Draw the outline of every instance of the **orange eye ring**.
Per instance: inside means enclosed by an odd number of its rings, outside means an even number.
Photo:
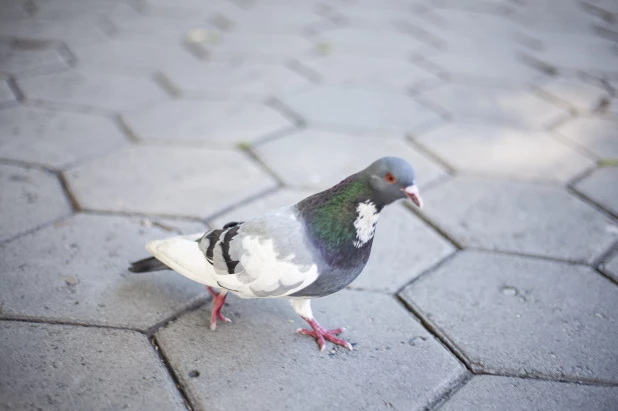
[[[390,172],[386,174],[384,178],[386,182],[390,184],[394,184],[396,181],[396,179]]]

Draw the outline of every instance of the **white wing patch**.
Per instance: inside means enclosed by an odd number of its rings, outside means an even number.
[[[354,227],[356,228],[356,240],[354,241],[354,245],[357,249],[361,247],[373,238],[374,235],[379,214],[373,202],[367,200],[366,202],[358,204],[357,211],[357,217],[354,223]]]
[[[292,262],[295,256],[291,254],[287,256],[279,256],[275,249],[273,239],[261,239],[256,236],[247,236],[242,239],[242,247],[244,251],[240,259],[240,264],[244,267],[243,275],[250,278],[240,278],[235,275],[223,274],[215,276],[221,285],[232,290],[242,297],[250,298],[255,297],[279,297],[291,294],[298,290],[303,288],[314,282],[318,276],[318,270],[315,264],[308,266],[297,265]]]

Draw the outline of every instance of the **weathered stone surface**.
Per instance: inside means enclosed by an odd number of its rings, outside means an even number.
[[[1,316],[127,327],[144,330],[184,309],[205,293],[204,287],[170,271],[142,274],[134,274],[127,271],[129,263],[149,256],[144,247],[146,242],[178,234],[172,221],[162,223],[166,230],[148,220],[115,216],[80,215],[74,217],[8,243],[0,250],[1,272],[5,286],[0,291]],[[190,234],[206,230],[202,225],[193,223]]]
[[[0,104],[4,104],[14,102],[16,102],[16,98],[13,92],[9,86],[7,82],[0,79]]]
[[[44,70],[57,70],[69,68],[69,66],[56,49],[44,45],[31,42],[8,42],[4,43],[0,43],[0,73],[8,75],[22,75]]]
[[[595,18],[590,14],[584,13],[580,3],[573,2],[540,1],[527,4],[526,7],[518,7],[508,17],[517,23],[529,30],[536,32],[563,34],[567,33],[570,34],[577,33],[583,35],[593,35],[592,24]]]
[[[74,1],[76,0],[55,0],[53,1],[43,1],[37,3],[35,16],[39,19],[58,21],[72,21],[90,17],[95,18],[104,16],[109,17],[115,16],[119,17],[132,18],[139,17],[137,11],[127,3],[114,1],[100,0]]]
[[[591,112],[599,108],[603,101],[607,101],[610,97],[607,91],[577,79],[565,78],[558,78],[545,83],[538,86],[540,92],[549,96],[555,99],[565,107],[576,111],[586,113]]]
[[[618,287],[588,267],[510,256],[470,251],[464,251],[429,275],[423,277],[402,292],[402,297],[468,358],[470,366],[477,371],[525,376],[539,376],[580,381],[600,381],[615,384],[618,380],[618,355],[615,350],[615,342],[618,337],[618,328],[612,326],[618,312]]]
[[[223,326],[212,332],[208,329],[208,312],[201,310],[185,316],[157,333],[161,348],[176,370],[191,399],[201,407],[213,410],[258,408],[271,409],[313,410],[321,408],[346,409],[380,409],[387,404],[396,409],[419,410],[443,393],[464,375],[465,371],[451,355],[397,303],[390,297],[372,293],[344,291],[314,303],[314,315],[326,327],[347,326],[342,336],[356,345],[354,351],[327,346],[328,351],[320,352],[312,338],[294,333],[296,327],[306,325],[292,310],[288,303],[278,300],[247,300],[231,299],[225,310],[235,323]],[[229,377],[231,368],[234,372],[233,382]],[[208,347],[208,355],[204,355],[204,346]]]
[[[412,34],[394,30],[372,29],[366,29],[343,27],[325,31],[321,33],[313,39],[314,43],[325,45],[335,53],[352,54],[380,57],[384,56],[399,57],[409,56],[414,51],[418,51],[431,46],[429,44],[416,38]]]
[[[236,11],[237,7],[231,2],[223,0],[211,0],[207,2],[200,0],[179,0],[171,2],[168,0],[148,0],[139,5],[142,12],[148,16],[155,16],[170,19],[191,19],[210,20],[223,13],[227,13],[231,11]]]
[[[442,122],[437,113],[421,105],[403,93],[390,93],[352,88],[339,88],[322,86],[287,96],[283,98],[284,103],[311,123],[346,129],[391,131],[403,133],[430,124]],[[330,104],[323,104],[326,100]]]
[[[29,17],[28,13],[25,6],[27,3],[22,0],[0,0],[0,21],[11,21],[24,19]]]
[[[97,18],[84,18],[80,19],[70,19],[62,21],[30,19],[26,19],[4,22],[0,26],[0,35],[22,39],[46,41],[63,41],[70,45],[84,44],[108,40],[108,36],[100,29],[100,20]]]
[[[0,111],[0,158],[4,158],[43,165],[55,168],[62,168],[76,161],[90,157],[126,143],[126,139],[118,128],[111,120],[99,117],[23,107],[19,106]]]
[[[281,65],[276,65],[252,63],[213,63],[204,64],[195,64],[165,69],[164,72],[169,81],[185,95],[204,95],[218,97],[236,97],[244,101],[248,98],[262,100],[268,97],[305,89],[311,86],[310,82],[300,75]]]
[[[60,184],[55,176],[43,171],[0,164],[0,208],[2,212],[0,219],[0,240],[5,240],[69,214],[71,210],[70,206],[62,191]]]
[[[602,264],[602,270],[617,282],[618,282],[618,252],[617,252],[608,260]]]
[[[604,387],[527,379],[490,376],[477,376],[454,394],[439,410],[444,411],[456,411],[465,410],[488,411],[498,410],[509,411],[578,411],[582,410],[599,411],[611,410],[618,402],[618,387]]]
[[[232,210],[208,222],[213,228],[217,227],[221,227],[230,222],[235,221],[244,221],[258,217],[277,208],[294,205],[303,199],[311,195],[315,194],[318,190],[304,190],[282,189],[275,192],[259,198]]]
[[[453,246],[403,206],[399,205],[394,205],[385,209],[381,214],[370,259],[363,273],[351,284],[352,288],[393,293],[456,250]]]
[[[438,105],[446,110],[455,121],[467,122],[497,124],[529,129],[543,129],[565,115],[564,110],[534,95],[523,88],[504,88],[480,87],[452,84],[436,87],[422,93],[423,99]]]
[[[110,21],[116,31],[114,38],[122,41],[135,42],[142,44],[165,46],[177,46],[189,42],[191,32],[197,30],[202,34],[215,39],[220,38],[220,31],[210,24],[196,18],[190,19],[173,19],[161,17],[143,16],[135,18],[109,18]]]
[[[321,84],[346,87],[354,87],[400,91],[412,87],[421,85],[436,84],[440,81],[437,77],[428,71],[424,70],[404,59],[388,58],[377,59],[369,57],[355,56],[337,54],[325,56],[303,61],[304,65],[319,74]]]
[[[67,71],[18,80],[19,85],[27,100],[41,100],[67,104],[87,108],[94,108],[112,111],[120,111],[137,108],[168,99],[166,93],[150,79],[109,73],[84,70]]]
[[[613,214],[618,216],[618,167],[604,167],[596,170],[589,176],[578,182],[575,187],[578,191],[602,206]]]
[[[421,188],[430,182],[446,175],[443,169],[418,153],[403,141],[398,139],[384,139],[368,137],[358,137],[354,135],[309,129],[257,146],[254,150],[288,186],[311,187],[318,189],[326,189],[342,180],[346,177],[365,168],[374,161],[385,156],[398,156],[408,160],[415,168],[417,175],[417,182]]]
[[[582,146],[600,158],[611,158],[618,159],[618,120],[580,117],[569,121],[555,129],[556,133]]]
[[[594,166],[595,162],[556,140],[549,133],[518,130],[505,127],[452,123],[422,134],[416,140],[459,171],[511,176],[565,182],[579,173]]]
[[[456,177],[423,194],[426,205],[424,211],[428,217],[464,245],[492,250],[516,252],[582,262],[591,262],[608,248],[618,237],[617,225],[590,206],[570,195],[563,189],[555,186],[511,181],[507,183],[497,180],[466,177]]]
[[[293,127],[292,123],[272,108],[260,104],[233,102],[219,102],[184,100],[174,100],[147,109],[131,112],[124,117],[126,123],[132,131],[138,138],[147,140],[200,141],[229,146],[241,142],[250,142],[278,131]]]
[[[230,29],[239,32],[276,33],[300,33],[313,27],[328,26],[330,21],[310,10],[307,10],[302,7],[280,7],[286,2],[276,2],[272,4],[265,3],[257,4],[250,8],[231,13],[226,13]],[[302,3],[296,2],[289,6],[301,5]]]
[[[145,44],[141,42],[135,42],[115,40],[99,43],[73,47],[72,50],[80,62],[80,66],[102,69],[141,73],[147,74],[162,70],[167,67],[182,66],[193,64],[199,60],[188,51],[179,46],[166,46],[159,44]]]
[[[222,34],[217,41],[206,42],[202,45],[208,55],[216,59],[221,59],[234,56],[251,56],[255,58],[270,56],[281,56],[290,57],[306,55],[313,49],[313,44],[305,38],[299,35],[286,35],[262,33],[250,32],[232,32]]]
[[[185,410],[183,400],[147,338],[143,335],[130,331],[43,324],[30,324],[18,322],[0,322],[0,349],[3,353],[0,359],[0,407],[7,409],[32,409],[59,410],[74,409],[109,410],[129,408],[134,409],[156,409]]]
[[[202,217],[207,216],[274,187],[276,183],[255,165],[244,155],[238,152],[184,147],[145,147],[134,146],[125,148],[109,155],[70,169],[67,173],[67,178],[81,206],[93,210],[138,212],[151,214]]]

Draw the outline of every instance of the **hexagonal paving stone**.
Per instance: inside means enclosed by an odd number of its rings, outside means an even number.
[[[0,78],[0,104],[8,104],[16,102],[16,98],[12,90],[6,81],[1,80]]]
[[[618,288],[604,277],[587,267],[527,258],[469,251],[464,251],[429,275],[423,277],[402,292],[402,297],[410,304],[466,357],[473,371],[571,380],[618,383],[618,370],[615,366],[618,356],[614,348],[618,335],[618,328],[612,326],[618,309]]]
[[[418,185],[421,187],[438,178],[445,176],[444,170],[434,163],[419,154],[401,140],[364,137],[358,137],[354,135],[326,131],[308,130],[303,131],[266,143],[255,148],[256,153],[262,158],[287,185],[299,187],[312,187],[318,189],[325,189],[337,183],[350,175],[363,169],[376,160],[385,156],[399,156],[409,161],[416,169]]]
[[[0,164],[0,208],[2,212],[0,219],[0,240],[5,240],[14,236],[55,220],[71,213],[71,208],[56,177],[49,173],[34,169],[26,169],[18,167]]]
[[[320,77],[320,83],[334,86],[388,89],[395,91],[401,91],[408,87],[438,83],[439,79],[433,74],[414,65],[405,59],[387,58],[378,59],[367,57],[336,54],[303,61],[304,65],[317,73]]]
[[[490,123],[507,125],[520,128],[541,129],[546,127],[565,115],[566,111],[530,93],[522,88],[501,88],[479,87],[452,84],[448,84],[421,93],[423,98],[446,109],[456,121]]]
[[[49,167],[60,168],[81,159],[96,155],[126,143],[126,139],[116,125],[108,119],[99,117],[45,110],[20,106],[0,111],[0,158],[4,158],[44,165]]]
[[[581,262],[591,262],[608,248],[618,237],[618,227],[609,219],[590,206],[570,195],[561,188],[549,185],[461,177],[457,177],[423,194],[427,206],[424,210],[430,219],[464,245],[488,249],[530,254]]]
[[[399,132],[405,132],[429,124],[442,122],[437,113],[421,105],[408,96],[402,93],[390,93],[350,88],[317,87],[310,90],[290,95],[283,98],[284,103],[312,123],[350,129],[369,130],[381,130]]]
[[[618,387],[591,386],[559,382],[491,376],[476,376],[461,389],[456,392],[439,410],[444,411],[457,411],[461,410],[492,411],[498,410],[507,411],[528,411],[532,410],[555,411],[579,411],[583,410],[596,411],[609,411],[618,401]]]
[[[84,70],[72,70],[19,80],[18,83],[26,98],[32,100],[43,100],[90,108],[95,108],[113,111],[120,111],[145,106],[157,101],[164,101],[168,96],[159,86],[149,79],[122,75]]]
[[[44,41],[61,41],[70,45],[85,44],[108,40],[110,38],[100,29],[100,22],[99,18],[90,17],[92,18],[71,19],[60,21],[48,20],[26,19],[4,22],[0,25],[0,35],[22,39]]]
[[[291,122],[276,111],[264,105],[238,102],[218,102],[175,100],[147,109],[127,114],[124,118],[127,124],[140,139],[171,140],[199,140],[219,144],[232,145],[239,142],[250,142],[273,133],[294,126]]]
[[[218,40],[205,43],[202,46],[210,57],[217,59],[230,58],[228,57],[247,55],[256,58],[268,56],[282,56],[290,58],[296,56],[306,55],[313,49],[314,45],[305,38],[299,35],[289,35],[248,32],[231,32],[223,34],[216,39]]]
[[[604,167],[594,171],[591,175],[578,182],[575,187],[578,191],[591,199],[618,217],[618,167]]]
[[[167,231],[152,223],[135,218],[78,214],[74,217],[8,243],[0,250],[1,272],[6,286],[0,290],[1,316],[127,327],[144,330],[185,309],[205,294],[204,287],[173,272],[167,271],[138,275],[127,271],[128,263],[149,256],[144,247],[147,241],[168,237],[177,234],[176,230]],[[193,224],[190,234],[206,230],[201,224]]]
[[[618,159],[618,120],[598,118],[591,118],[580,117],[571,120],[561,125],[555,129],[556,133],[584,147],[589,151],[601,158],[611,158]]]
[[[409,33],[401,32],[396,30],[364,29],[344,27],[328,30],[323,32],[313,38],[314,43],[326,46],[335,53],[354,54],[364,55],[368,57],[379,57],[383,56],[400,57],[405,57],[414,51],[418,51],[431,47],[430,44],[416,38]]]
[[[370,259],[363,273],[349,287],[357,289],[380,291],[391,293],[395,292],[456,250],[453,246],[403,206],[397,205],[387,208],[381,213]]]
[[[58,52],[57,48],[53,48],[43,43],[31,42],[18,42],[0,43],[0,72],[9,75],[19,75],[30,74],[45,70],[56,70],[65,69],[69,67],[67,63]]]
[[[152,214],[203,217],[213,214],[276,186],[275,182],[244,155],[234,151],[212,150],[202,148],[133,146],[126,148],[107,156],[73,168],[67,172],[67,178],[79,202],[84,208],[94,210],[139,212]]]
[[[166,67],[183,66],[194,63],[199,60],[188,51],[178,46],[167,46],[115,40],[95,44],[73,47],[72,50],[80,62],[80,67],[88,67],[113,69],[146,74],[161,70]]]
[[[610,97],[607,91],[577,79],[562,78],[554,79],[538,86],[539,91],[559,101],[565,107],[580,112],[590,112],[594,111],[600,107],[604,101],[608,101]]]
[[[421,409],[444,394],[465,375],[465,370],[445,348],[440,344],[391,297],[372,293],[342,291],[336,295],[315,301],[313,305],[315,317],[326,327],[346,325],[343,336],[356,345],[353,352],[327,345],[327,352],[320,352],[312,339],[294,332],[296,326],[306,326],[284,300],[247,300],[231,299],[226,311],[234,323],[222,327],[213,332],[208,329],[208,311],[202,310],[187,315],[158,332],[157,337],[161,348],[178,374],[181,382],[187,389],[189,398],[200,407],[216,410],[253,408],[311,410],[324,408],[341,409],[382,409],[387,404],[395,409]],[[234,383],[229,383],[230,366],[234,368]],[[209,347],[209,355],[204,355],[204,345]]]
[[[607,274],[617,282],[618,282],[618,252],[616,252],[609,260],[603,263],[601,267],[603,271]]]
[[[565,182],[574,176],[595,165],[594,161],[582,155],[556,140],[547,133],[525,131],[496,126],[457,124],[452,123],[423,134],[416,139],[430,150],[456,169],[466,172],[487,173]]]
[[[235,221],[245,221],[262,215],[277,208],[294,205],[305,198],[316,193],[316,190],[304,190],[282,189],[259,198],[217,217],[208,223],[213,227],[221,227],[230,222]]]
[[[166,370],[146,336],[131,331],[44,324],[32,324],[17,322],[0,322],[0,350],[5,354],[0,357],[0,367],[3,371],[0,375],[0,406],[6,409],[44,409],[49,410],[72,409],[154,409],[185,410],[183,400]]]
[[[275,65],[251,63],[218,63],[196,64],[165,69],[164,72],[171,83],[185,95],[205,95],[217,97],[236,97],[245,100],[249,98],[262,100],[267,97],[304,89],[311,86],[310,82],[305,78],[282,65]]]

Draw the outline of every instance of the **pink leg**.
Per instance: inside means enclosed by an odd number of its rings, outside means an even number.
[[[297,330],[300,334],[307,335],[314,337],[319,345],[320,351],[323,351],[325,347],[325,339],[335,344],[342,346],[351,350],[353,349],[350,343],[342,339],[335,337],[337,335],[343,332],[345,328],[339,328],[331,330],[326,330],[318,323],[314,319],[302,317],[312,327],[313,331],[301,328]]]
[[[210,326],[211,330],[215,330],[216,326],[217,318],[225,322],[231,322],[231,320],[221,314],[221,310],[224,304],[226,297],[227,293],[226,291],[222,291],[218,293],[211,287],[206,287],[213,298],[213,309],[211,315],[211,322]]]

